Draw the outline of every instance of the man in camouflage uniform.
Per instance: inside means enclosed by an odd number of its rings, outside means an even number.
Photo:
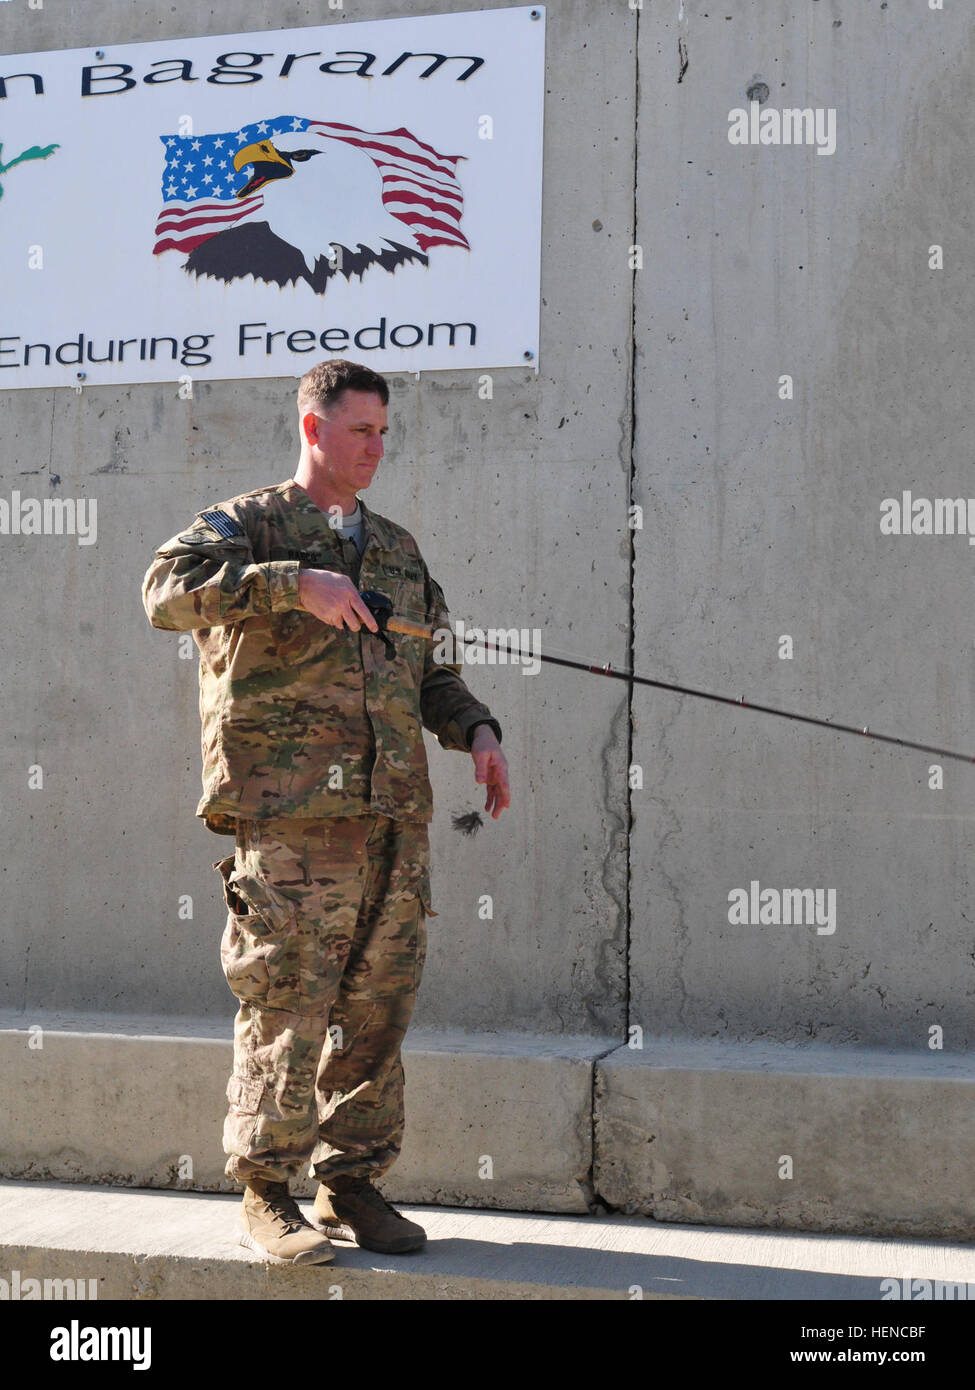
[[[333,1258],[328,1232],[384,1253],[418,1249],[426,1234],[391,1208],[372,1184],[399,1156],[404,1126],[401,1044],[411,1018],[426,952],[426,916],[432,916],[428,835],[432,798],[421,726],[433,731],[443,748],[470,751],[494,818],[511,802],[500,727],[460,678],[458,664],[435,664],[429,640],[396,635],[391,660],[358,590],[377,589],[391,597],[394,612],[437,628],[450,626],[445,600],[408,531],[367,508],[355,493],[369,486],[383,452],[388,389],[383,378],[359,364],[333,359],[312,369],[298,387],[301,457],[293,479],[254,490],[200,512],[191,526],[160,547],[144,581],[143,602],[153,627],[192,631],[199,649],[204,793],[196,812],[213,832],[236,836],[236,853],[217,863],[229,912],[220,954],[228,984],[239,1000],[224,1139],[228,1174],[243,1185],[244,1243],[280,1259],[324,1264]],[[288,1193],[289,1179],[308,1159],[320,1185],[311,1226]]]

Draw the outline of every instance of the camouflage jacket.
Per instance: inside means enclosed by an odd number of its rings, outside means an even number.
[[[383,641],[365,628],[357,633],[327,625],[298,607],[299,569],[312,566],[346,574],[362,590],[375,588],[391,597],[394,612],[438,627],[450,625],[444,593],[430,576],[413,536],[360,501],[364,522],[362,558],[351,540],[344,540],[301,486],[293,480],[243,494],[198,514],[191,527],[160,546],[143,582],[143,604],[154,628],[191,631],[198,646],[204,792],[196,812],[215,833],[235,834],[235,818],[323,817],[378,813],[404,821],[427,822],[432,818],[432,796],[421,726],[433,732],[443,748],[467,751],[475,723],[490,722],[500,739],[501,729],[461,679],[458,665],[435,664],[430,641],[391,633],[397,658],[387,660]]]

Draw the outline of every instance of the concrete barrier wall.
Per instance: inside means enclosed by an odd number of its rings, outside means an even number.
[[[686,34],[672,9],[653,6],[641,22],[637,234],[648,266],[637,278],[634,497],[646,514],[634,548],[634,662],[668,679],[974,753],[972,551],[964,535],[881,535],[883,499],[969,497],[973,492],[971,428],[974,233],[966,209],[972,166],[965,111],[975,54],[975,15],[958,5],[938,14],[919,4],[767,4],[686,7]],[[944,789],[928,786],[937,758],[644,689],[634,696],[634,761],[645,765],[645,791],[633,793],[631,853],[631,1020],[653,1034],[929,1048],[929,1028],[941,1027],[945,1053],[972,1049],[975,980],[970,893],[975,775],[964,763],[943,763]],[[836,107],[837,151],[729,144],[727,117],[756,78],[769,85],[768,107]],[[759,887],[835,890],[835,926],[729,923],[729,892]],[[687,41],[689,68],[679,85],[674,59],[680,37]],[[929,247],[944,246],[945,269],[929,270]],[[791,375],[795,399],[779,399],[779,379]],[[795,643],[792,660],[778,655],[784,635]]]
[[[366,500],[414,532],[456,615],[488,625],[542,627],[544,645],[683,683],[965,750],[974,746],[969,546],[964,536],[881,535],[883,499],[968,497],[971,475],[973,252],[968,84],[975,59],[975,19],[960,5],[729,0],[721,7],[550,0],[547,38],[540,370],[496,371],[493,401],[478,400],[474,372],[393,375],[387,458]],[[669,1219],[752,1219],[828,1227],[844,1201],[842,1174],[826,1170],[806,1205],[773,1196],[761,1180],[736,1202],[737,1168],[762,1162],[755,1148],[704,1179],[677,1140],[656,1164],[644,1150],[663,1105],[712,1094],[698,1072],[735,1073],[716,1044],[770,1044],[765,1070],[789,1072],[781,1049],[835,1048],[839,1072],[885,1077],[884,1053],[918,1057],[903,1104],[946,1063],[948,1129],[963,1115],[975,976],[968,888],[975,770],[935,758],[735,710],[548,667],[539,675],[474,667],[469,682],[502,721],[515,805],[470,842],[450,829],[450,813],[477,805],[469,759],[429,746],[437,810],[432,830],[435,910],[417,1028],[592,1040],[603,1114],[595,1135],[609,1202]],[[138,590],[154,547],[205,505],[292,472],[294,379],[201,384],[187,403],[169,386],[3,393],[1,485],[99,498],[99,543],[83,550],[65,538],[3,537],[2,779],[5,827],[0,1005],[27,1027],[33,1011],[229,1021],[234,1009],[216,957],[224,916],[212,864],[228,847],[193,818],[200,787],[196,663],[145,622]],[[139,12],[122,3],[0,8],[5,52],[315,23],[331,18],[321,5],[234,0],[206,13],[177,0]],[[768,107],[836,109],[837,150],[728,143],[728,115],[764,82]],[[836,893],[829,924],[729,921],[729,893],[752,886]],[[913,1229],[961,1229],[956,1182],[924,1190]],[[880,1229],[888,1217],[851,1196],[840,1229]],[[377,0],[345,8],[348,20],[411,14],[416,5]],[[577,1133],[583,1101],[576,1085],[562,1121]],[[876,1127],[857,1142],[889,1142],[879,1090]],[[682,1080],[671,1049],[685,1041],[696,1059]],[[598,1069],[599,1050],[630,1043],[629,1056]],[[44,766],[44,790],[27,790],[27,768]],[[829,1102],[810,1084],[807,1120]],[[769,1129],[769,1165],[781,1155],[776,1119]],[[478,918],[480,894],[494,896],[494,920]],[[416,1160],[431,1191],[438,1183],[426,1153]],[[194,919],[179,920],[179,895],[192,895]],[[944,246],[945,269],[928,268],[933,244]],[[428,2],[425,14],[468,8]]]
[[[3,537],[7,657],[3,672],[4,736],[0,748],[8,840],[3,879],[7,926],[0,1006],[232,1017],[234,1004],[219,969],[217,947],[225,916],[211,863],[232,848],[193,819],[201,788],[196,658],[180,659],[177,635],[149,629],[139,590],[154,549],[208,504],[292,474],[297,457],[293,379],[197,384],[192,401],[180,401],[174,385],[4,393],[2,486],[98,498],[99,542],[83,549],[66,537]],[[618,510],[628,485],[631,276],[619,272],[632,212],[634,15],[609,23],[597,8],[573,2],[549,10],[540,371],[494,371],[494,400],[479,401],[476,371],[392,377],[388,451],[367,502],[413,531],[456,616],[481,625],[542,627],[621,661],[626,649],[629,559]],[[469,684],[498,714],[514,779],[514,805],[472,841],[450,828],[450,812],[484,805],[467,755],[447,754],[427,735],[438,814],[432,832],[435,908],[418,1026],[621,1035],[625,1008],[626,688],[551,668],[527,677],[517,667],[470,667]],[[315,23],[335,17],[320,4],[230,3],[209,10],[181,1],[142,13],[120,3],[0,13],[7,52]],[[345,8],[346,19],[416,14],[416,5],[375,0]],[[27,768],[44,768],[44,790],[27,790]],[[493,921],[478,917],[478,898],[488,892],[494,899]],[[581,45],[590,71],[604,76],[579,85]],[[177,916],[183,894],[193,897],[193,920]]]

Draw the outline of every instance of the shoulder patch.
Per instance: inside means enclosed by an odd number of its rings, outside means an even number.
[[[218,510],[209,510],[199,514],[201,519],[211,528],[226,538],[244,534],[244,529],[238,522],[226,514]]]

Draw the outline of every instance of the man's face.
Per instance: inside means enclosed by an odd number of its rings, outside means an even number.
[[[307,439],[309,429],[315,429],[315,440],[310,440],[313,458],[322,475],[337,491],[353,493],[370,485],[384,452],[383,436],[387,431],[387,410],[378,393],[347,389],[323,413],[321,407],[304,412],[302,426]]]

